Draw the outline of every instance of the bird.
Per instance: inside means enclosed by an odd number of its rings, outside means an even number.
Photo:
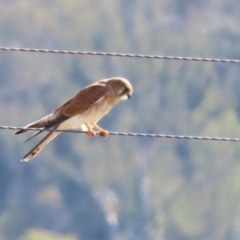
[[[72,98],[59,107],[50,114],[35,122],[31,123],[14,133],[16,135],[29,131],[29,128],[39,128],[39,131],[30,138],[27,141],[46,130],[66,130],[76,128],[86,129],[87,137],[96,136],[95,130],[99,131],[99,135],[105,138],[109,135],[108,131],[101,128],[96,124],[121,100],[125,100],[131,98],[133,92],[133,88],[131,84],[127,79],[120,77],[112,77],[114,78],[103,79],[85,87],[82,89]],[[21,161],[26,162],[30,160],[34,157],[51,141],[62,132],[57,132],[51,131],[41,140],[23,157]]]

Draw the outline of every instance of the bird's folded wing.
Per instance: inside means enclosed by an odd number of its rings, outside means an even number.
[[[69,101],[61,107],[55,111],[63,112],[61,113],[64,115],[70,117],[84,112],[97,103],[106,95],[107,91],[107,87],[104,86],[99,84],[100,85],[92,85],[82,90],[74,97]]]

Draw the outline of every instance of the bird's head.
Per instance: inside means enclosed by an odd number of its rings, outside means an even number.
[[[129,98],[131,98],[133,91],[132,85],[131,84],[127,79],[119,77],[115,77],[107,80],[107,85],[109,85],[118,97],[119,97],[123,100],[125,100]]]

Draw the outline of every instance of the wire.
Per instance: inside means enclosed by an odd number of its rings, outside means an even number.
[[[45,53],[66,54],[83,55],[104,56],[120,57],[139,58],[157,59],[172,60],[195,61],[213,62],[222,63],[235,63],[239,64],[240,60],[225,59],[205,58],[185,57],[169,56],[151,55],[133,54],[119,53],[101,52],[81,51],[76,51],[56,50],[35,49],[23,48],[16,48],[4,47],[0,47],[0,51],[13,51],[24,52],[41,53]]]
[[[193,136],[189,136],[173,135],[157,134],[137,133],[133,133],[115,132],[109,132],[109,135],[121,136],[140,137],[160,138],[177,139],[199,140],[221,141],[238,142],[240,142],[240,138],[236,138],[218,137],[213,137]],[[32,128],[28,128],[28,130],[33,131],[40,131],[38,130],[49,132],[55,132],[74,133],[86,133],[85,131],[77,130],[56,130],[46,129]],[[0,126],[0,129],[5,130],[21,130],[26,128],[17,127],[5,126]]]

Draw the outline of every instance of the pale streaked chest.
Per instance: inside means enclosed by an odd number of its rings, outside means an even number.
[[[82,114],[85,115],[87,121],[86,122],[92,123],[96,123],[105,115],[116,105],[119,100],[120,99],[104,99],[100,101],[85,112]]]

